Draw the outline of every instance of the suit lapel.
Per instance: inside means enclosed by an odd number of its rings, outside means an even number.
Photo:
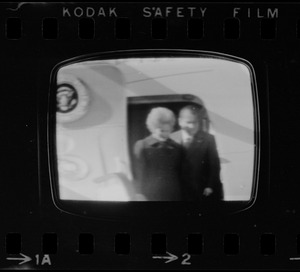
[[[204,139],[204,135],[200,134],[198,135],[196,135],[195,138],[187,150],[189,152],[187,152],[188,157],[199,158],[200,155],[201,157],[203,153],[204,143],[205,143]]]

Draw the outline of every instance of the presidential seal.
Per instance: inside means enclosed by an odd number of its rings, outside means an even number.
[[[58,77],[58,86],[56,96],[57,100],[57,121],[62,123],[67,122],[71,122],[79,119],[84,116],[87,111],[87,107],[89,102],[89,97],[86,89],[84,85],[75,77],[71,75],[62,75]]]

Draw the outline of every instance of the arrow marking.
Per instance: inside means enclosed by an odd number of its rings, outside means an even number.
[[[23,257],[21,258],[15,258],[9,257],[5,259],[10,260],[12,260],[23,261],[18,264],[21,265],[32,260],[31,258],[21,253],[19,254]]]
[[[168,260],[164,263],[168,263],[176,260],[179,258],[177,256],[168,252],[165,252],[170,256],[154,256],[151,258],[156,259],[166,259]]]

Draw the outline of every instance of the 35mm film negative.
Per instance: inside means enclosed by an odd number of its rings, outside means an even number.
[[[300,8],[299,3],[242,3],[238,2],[142,3],[44,3],[21,2],[0,4],[1,84],[1,185],[0,269],[143,269],[227,269],[299,269],[300,255],[299,195],[300,187],[298,180],[299,138]]]

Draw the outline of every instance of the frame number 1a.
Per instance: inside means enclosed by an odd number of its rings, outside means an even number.
[[[41,256],[38,254],[35,255],[36,261],[36,265],[51,265],[51,260],[49,255],[47,254],[46,254],[42,256],[41,254]]]

